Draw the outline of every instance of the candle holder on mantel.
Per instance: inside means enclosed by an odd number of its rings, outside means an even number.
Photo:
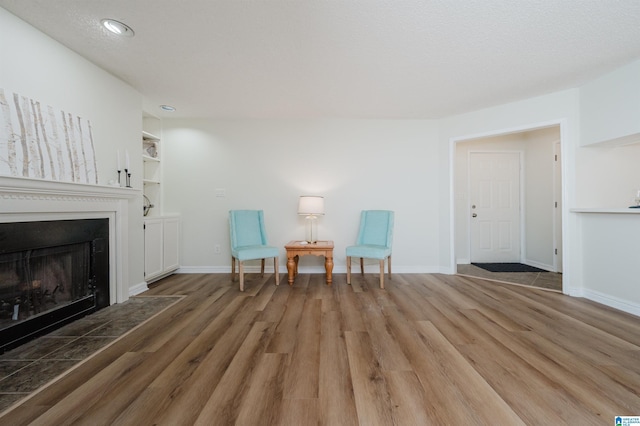
[[[118,176],[117,183],[118,181],[118,186],[121,186],[121,171],[119,168],[117,171]]]
[[[128,188],[131,188],[130,180],[131,178],[131,173],[127,170],[129,169],[125,169],[126,185],[124,185]]]

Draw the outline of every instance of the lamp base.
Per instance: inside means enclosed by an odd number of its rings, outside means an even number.
[[[305,239],[308,243],[312,243],[312,244],[317,242],[317,217],[312,215],[306,217],[306,221],[305,228],[306,228],[305,235]]]

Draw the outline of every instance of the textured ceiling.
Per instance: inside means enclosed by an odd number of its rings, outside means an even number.
[[[176,106],[176,117],[269,118],[339,117],[348,118],[437,118],[569,88],[576,87],[604,73],[640,58],[640,0],[623,0],[241,0],[0,0],[1,6],[134,87],[154,104],[166,103]],[[119,19],[135,29],[135,37],[118,39],[99,26],[101,18]]]

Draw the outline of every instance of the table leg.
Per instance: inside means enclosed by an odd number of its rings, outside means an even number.
[[[332,254],[329,254],[325,255],[325,266],[327,281],[327,285],[331,285],[332,283],[332,272],[334,264],[333,263],[333,259]]]
[[[289,285],[293,285],[293,280],[295,277],[295,268],[296,266],[292,256],[287,256],[287,272],[289,273],[288,282],[289,280]]]
[[[295,272],[296,264],[295,266],[294,256],[287,255],[287,260],[288,280],[289,285],[292,286],[294,281],[295,276]]]

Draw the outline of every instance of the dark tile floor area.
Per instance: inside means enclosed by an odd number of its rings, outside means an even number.
[[[78,320],[48,334],[0,355],[0,412],[44,385],[105,346],[119,338],[138,325],[180,300],[178,296],[139,296],[131,298],[123,303],[113,305]]]
[[[553,272],[491,272],[470,264],[457,264],[457,273],[461,275],[465,275],[492,280],[529,286],[558,291],[562,291],[562,274]]]

